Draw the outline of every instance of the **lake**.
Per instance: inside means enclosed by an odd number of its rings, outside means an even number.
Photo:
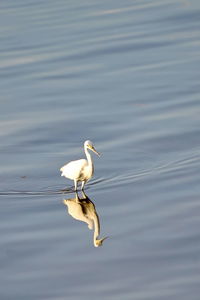
[[[83,1],[2,0],[0,4],[0,140],[0,224],[1,244],[0,263],[0,300],[11,300],[118,299],[131,300],[198,300],[200,292],[200,78],[200,4],[198,0],[110,1],[87,0]],[[60,167],[71,160],[84,158],[83,144],[89,138],[101,154],[100,158],[92,154],[96,173],[87,184],[84,193],[75,194],[72,181],[60,176]],[[103,239],[102,246],[95,247],[95,239]]]

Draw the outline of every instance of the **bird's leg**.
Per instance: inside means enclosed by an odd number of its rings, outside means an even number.
[[[85,181],[82,181],[81,189],[83,192],[84,189]]]
[[[77,181],[75,179],[74,182],[75,191],[77,191]]]

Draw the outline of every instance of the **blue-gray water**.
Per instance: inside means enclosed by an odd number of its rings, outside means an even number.
[[[1,0],[0,7],[0,225],[0,300],[66,299],[185,300],[198,300],[200,292],[200,5],[199,0],[116,1],[78,0],[39,1],[27,0]],[[94,154],[95,176],[87,185],[85,192],[96,208],[101,228],[100,238],[108,236],[101,247],[96,248],[93,244],[93,231],[89,230],[86,223],[76,220],[69,214],[62,200],[74,198],[73,182],[60,177],[59,168],[68,161],[84,157],[82,145],[85,139],[91,139],[102,156],[98,158]]]

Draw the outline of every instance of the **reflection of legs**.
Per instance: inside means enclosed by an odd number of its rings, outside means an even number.
[[[80,203],[77,191],[75,191],[76,198],[74,199],[76,199],[76,203]]]
[[[77,191],[77,181],[75,179],[74,182],[75,191]]]
[[[83,199],[86,199],[87,197],[85,193],[84,189],[82,189],[82,193]]]
[[[84,190],[85,181],[82,181],[81,190]]]

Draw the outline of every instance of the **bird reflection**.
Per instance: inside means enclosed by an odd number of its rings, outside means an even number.
[[[95,247],[97,247],[102,246],[102,245],[104,241],[107,237],[100,239],[98,239],[100,232],[100,223],[98,215],[96,211],[94,203],[90,200],[86,194],[82,190],[82,198],[79,197],[78,193],[74,194],[77,196],[75,198],[65,199],[64,198],[63,202],[68,208],[68,213],[75,219],[87,223],[88,227],[90,230],[94,229],[93,238],[93,243]]]

